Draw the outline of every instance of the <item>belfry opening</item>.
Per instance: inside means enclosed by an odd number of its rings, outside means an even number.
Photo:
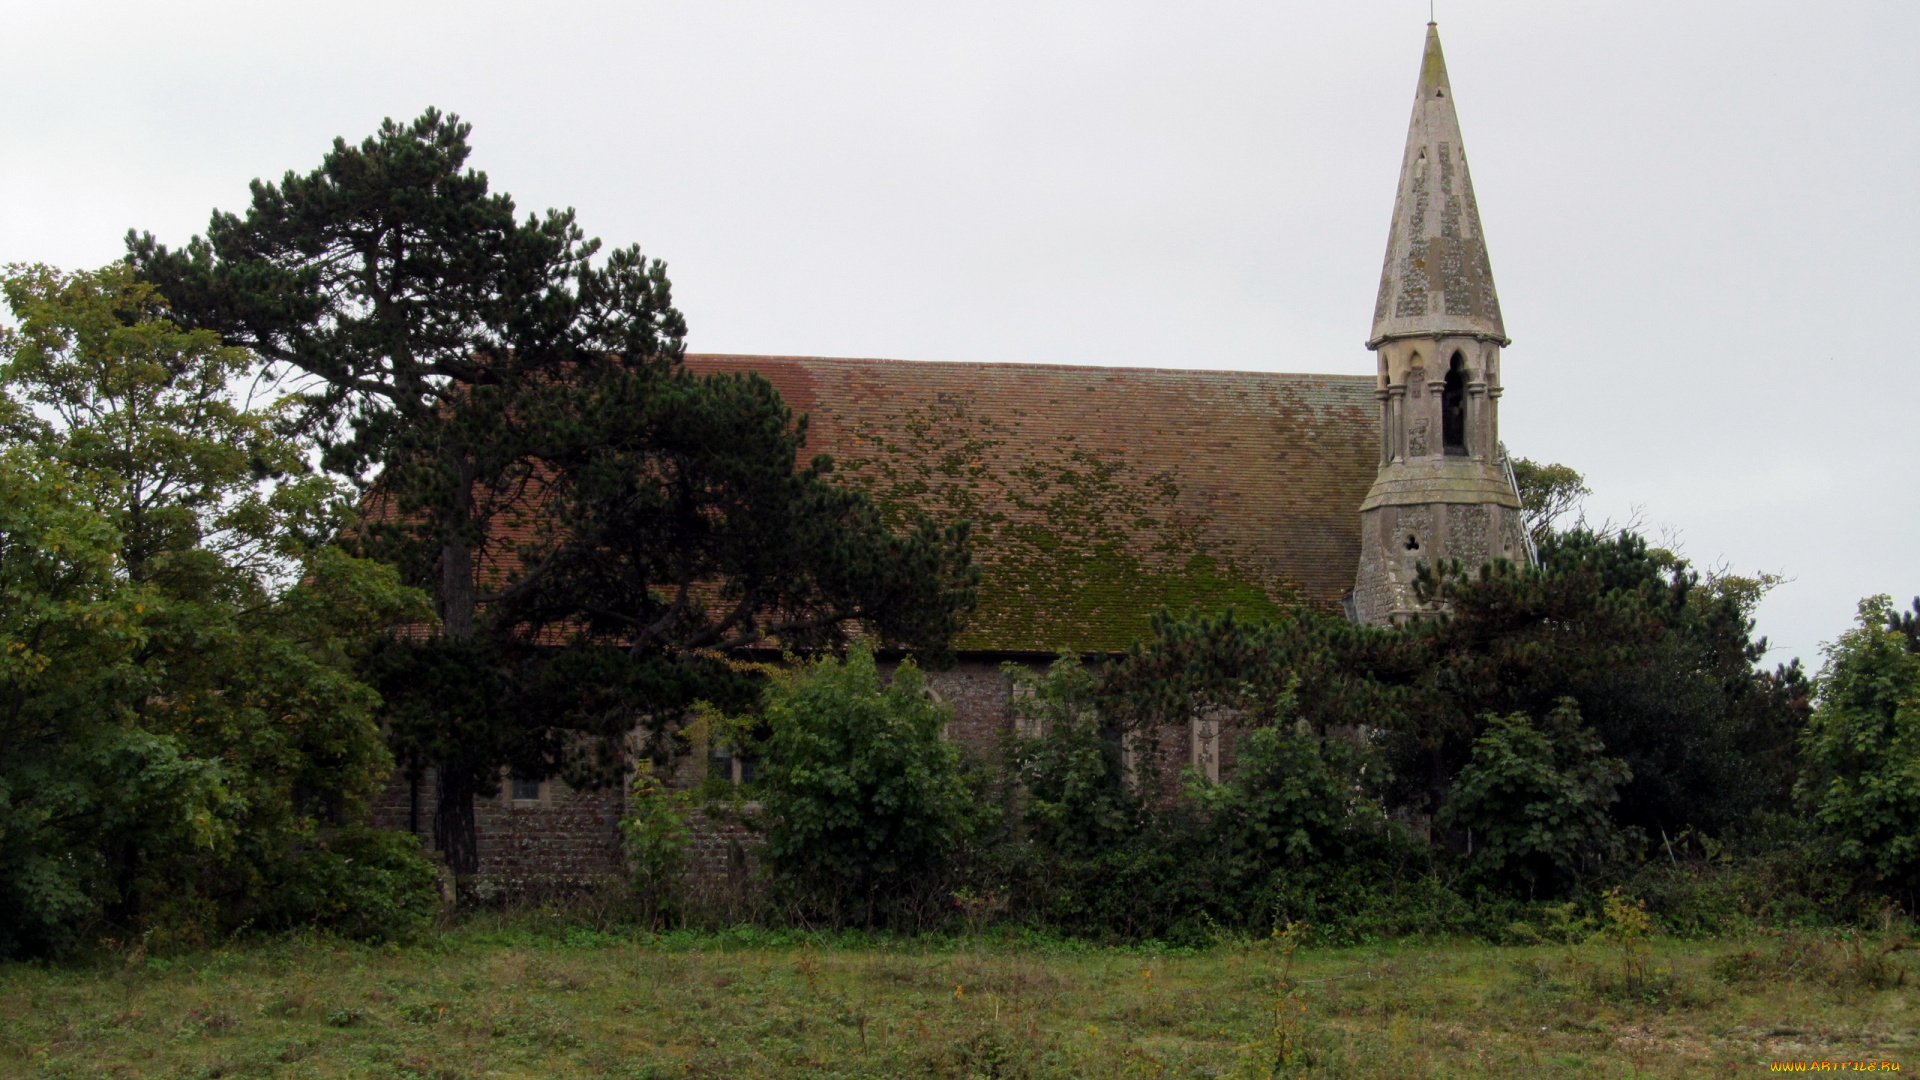
[[[1456,352],[1453,356],[1445,379],[1442,403],[1442,429],[1444,453],[1450,456],[1463,456],[1467,455],[1465,395],[1465,361],[1462,353]]]

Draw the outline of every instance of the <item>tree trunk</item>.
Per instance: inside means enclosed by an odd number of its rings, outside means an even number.
[[[443,632],[449,639],[465,640],[473,637],[475,629],[475,592],[472,551],[462,538],[450,537],[443,543],[441,555],[440,611]]]
[[[449,867],[458,878],[468,877],[478,872],[478,857],[473,804],[475,786],[473,777],[466,768],[444,762],[438,766],[438,793],[434,822],[435,846],[443,855]]]
[[[439,604],[444,634],[450,639],[463,640],[471,638],[475,631],[476,585],[473,553],[467,539],[473,513],[473,464],[462,456],[455,454],[449,471],[456,477],[455,491],[441,525]]]
[[[474,636],[476,597],[473,554],[466,537],[472,511],[472,462],[458,452],[451,454],[450,471],[456,479],[456,489],[442,524],[439,595],[442,633],[451,640],[468,640]],[[456,876],[462,878],[478,873],[477,839],[473,805],[475,780],[467,768],[443,761],[438,764],[439,782],[434,824],[435,844]]]

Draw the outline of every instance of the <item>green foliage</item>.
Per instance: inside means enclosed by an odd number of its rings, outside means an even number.
[[[234,798],[220,763],[196,758],[176,739],[136,726],[136,707],[160,682],[142,654],[149,640],[143,617],[156,598],[150,588],[130,583],[119,575],[119,536],[107,517],[90,507],[63,467],[16,446],[0,453],[0,692],[0,827],[0,954],[58,951],[74,945],[86,922],[119,892],[129,848],[165,859],[231,847]]]
[[[1051,853],[1080,856],[1105,850],[1139,830],[1144,807],[1135,786],[1129,784],[1123,770],[1121,732],[1099,712],[1095,677],[1073,656],[1063,656],[1042,676],[1021,665],[1009,664],[1003,668],[1012,683],[1016,733],[1007,758],[1022,792],[1023,824],[1032,841]]]
[[[350,673],[370,637],[396,622],[423,617],[419,595],[401,587],[392,570],[317,543],[343,510],[333,485],[306,470],[299,445],[275,432],[276,413],[235,402],[227,385],[249,371],[246,356],[167,321],[162,302],[120,268],[70,276],[42,267],[15,267],[4,282],[19,327],[0,338],[7,401],[35,406],[6,455],[7,520],[0,523],[0,559],[7,582],[6,756],[0,767],[6,805],[4,890],[19,913],[8,949],[55,951],[75,942],[92,919],[185,941],[246,921],[284,885],[293,854],[360,810],[391,764],[371,715],[378,699]]]
[[[1184,792],[1162,782],[1154,695],[1134,680],[1144,677],[1133,665],[1152,655],[1155,688],[1197,689],[1206,666],[1199,644],[1253,629],[1230,614],[1177,625],[1183,627],[1119,666],[1093,671],[1065,658],[1040,677],[1012,668],[1019,729],[1008,754],[1019,789],[1014,829],[989,856],[991,868],[1017,916],[1085,935],[1203,941],[1225,929],[1261,928],[1279,917],[1313,919],[1333,939],[1461,925],[1458,899],[1423,879],[1419,855],[1387,820],[1369,782],[1380,764],[1350,732],[1324,737],[1296,719],[1285,689],[1272,705],[1279,719],[1249,723],[1220,702],[1248,703],[1256,696],[1249,687],[1203,695],[1212,716],[1229,732],[1234,763],[1218,785],[1190,775]],[[1138,764],[1131,778],[1121,765],[1122,740],[1131,742]]]
[[[274,872],[274,886],[253,911],[252,926],[261,929],[310,927],[354,939],[372,941],[406,940],[427,926],[439,908],[439,870],[421,853],[418,841],[413,835],[361,826],[352,826],[330,831],[292,852]]]
[[[1908,650],[1903,633],[1889,628],[1893,606],[1883,594],[1861,601],[1858,624],[1832,644],[1817,683],[1817,704],[1804,736],[1805,771],[1795,791],[1847,863],[1886,885],[1909,889],[1920,883],[1920,655]]]
[[[1446,811],[1464,776],[1476,785],[1472,798],[1488,799],[1529,769],[1546,771],[1518,787],[1543,800],[1541,814],[1578,834],[1574,862],[1590,873],[1623,847],[1607,836],[1679,834],[1690,828],[1725,837],[1786,806],[1808,688],[1796,664],[1767,673],[1756,668],[1766,644],[1752,637],[1751,609],[1772,578],[1699,580],[1683,561],[1629,534],[1603,536],[1576,529],[1546,537],[1537,569],[1495,564],[1472,571],[1453,564],[1424,568],[1418,585],[1445,613],[1397,629],[1364,627],[1303,607],[1269,620],[1245,620],[1233,612],[1156,617],[1152,635],[1102,678],[1097,708],[1112,721],[1151,731],[1201,715],[1234,715],[1257,753],[1289,751],[1288,776],[1319,776],[1309,752],[1366,755],[1334,771],[1366,769],[1363,799],[1375,813],[1424,816],[1438,826],[1433,840],[1444,851],[1463,852],[1481,809]],[[1545,855],[1490,873],[1518,889],[1566,890],[1574,879]],[[1545,795],[1567,784],[1576,790],[1608,785],[1597,810],[1567,817],[1548,806],[1589,804]],[[1581,764],[1581,747],[1596,738],[1615,765]],[[1487,742],[1491,716],[1542,718],[1521,730],[1501,720]],[[1267,742],[1290,737],[1298,718],[1318,742]],[[1496,756],[1511,775],[1489,773],[1488,755]],[[1558,712],[1570,698],[1578,714]]]
[[[0,332],[5,384],[17,403],[39,411],[35,420],[18,425],[15,434],[65,463],[119,530],[126,573],[137,582],[171,576],[181,589],[219,588],[236,571],[281,581],[336,528],[345,507],[343,490],[307,466],[304,446],[277,433],[283,407],[252,408],[234,399],[233,384],[253,375],[259,361],[244,349],[226,346],[213,332],[186,330],[169,320],[167,303],[123,264],[96,271],[67,274],[42,265],[8,267],[3,292],[20,326]]]
[[[768,687],[764,713],[771,733],[763,747],[761,786],[768,864],[804,906],[834,920],[870,919],[886,912],[888,900],[910,899],[976,826],[976,812],[960,769],[958,750],[942,736],[952,711],[928,697],[919,669],[906,660],[884,681],[870,649],[857,644],[844,661],[826,655],[777,676]]]
[[[1624,837],[1606,812],[1629,774],[1623,762],[1602,756],[1602,742],[1582,725],[1576,703],[1566,698],[1537,724],[1523,714],[1491,717],[1474,745],[1471,759],[1456,777],[1440,823],[1471,832],[1471,863],[1490,879],[1514,881],[1549,892],[1619,854]]]
[[[1545,542],[1557,530],[1558,524],[1570,515],[1579,516],[1581,503],[1592,492],[1586,486],[1582,474],[1568,466],[1555,463],[1539,463],[1523,458],[1511,459],[1511,465],[1521,501],[1523,524],[1537,544]]]
[[[1305,722],[1282,722],[1261,725],[1242,732],[1235,746],[1237,766],[1223,784],[1202,786],[1197,793],[1203,806],[1214,816],[1213,828],[1236,880],[1257,882],[1278,871],[1330,864],[1354,864],[1386,855],[1390,831],[1380,803],[1366,786],[1366,753],[1352,738],[1317,736]]]
[[[685,794],[672,791],[644,765],[631,777],[627,811],[619,821],[631,880],[645,921],[654,926],[674,916],[687,869],[691,833],[687,823]]]
[[[1401,776],[1425,778],[1425,805],[1436,812],[1446,799],[1446,780],[1464,766],[1486,715],[1546,716],[1563,697],[1575,699],[1584,720],[1631,773],[1611,814],[1619,824],[1655,835],[1693,826],[1719,835],[1735,831],[1761,812],[1786,806],[1797,732],[1806,712],[1804,679],[1793,665],[1768,673],[1756,666],[1767,645],[1752,636],[1751,590],[1704,587],[1686,563],[1630,534],[1601,536],[1578,529],[1548,537],[1535,571],[1494,564],[1473,573],[1454,565],[1431,568],[1420,581],[1429,596],[1447,606],[1446,615],[1412,627],[1389,647],[1361,656],[1365,671],[1341,667],[1377,685],[1385,683],[1393,712]]]
[[[179,319],[251,349],[299,387],[293,419],[320,437],[325,465],[368,485],[369,518],[354,533],[365,551],[399,565],[407,582],[432,591],[446,647],[410,642],[390,650],[379,676],[396,693],[396,747],[412,769],[435,768],[443,795],[436,809],[435,842],[462,876],[478,870],[471,803],[506,765],[548,776],[571,768],[569,731],[599,746],[581,777],[604,783],[616,771],[626,730],[645,723],[657,737],[693,699],[741,697],[703,653],[770,641],[791,648],[842,643],[854,621],[886,642],[942,654],[973,599],[964,525],[891,531],[867,498],[828,483],[829,461],[795,468],[806,429],[765,381],[752,376],[695,378],[679,369],[686,323],[674,308],[664,265],[631,247],[600,255],[566,211],[519,219],[512,201],[467,166],[469,126],[431,109],[407,125],[390,121],[356,147],[338,139],[317,170],[254,186],[246,214],[215,213],[206,235],[172,251],[145,235],[129,235],[130,261],[172,298]],[[458,656],[479,664],[476,687],[437,677]],[[524,642],[561,640],[574,647],[565,660],[529,655]],[[568,684],[553,674],[587,666],[601,678]]]

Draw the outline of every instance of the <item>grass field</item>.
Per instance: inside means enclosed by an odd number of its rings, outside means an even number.
[[[522,921],[467,925],[406,947],[369,948],[319,940],[263,944],[167,959],[116,960],[86,968],[0,967],[0,1075],[43,1077],[897,1077],[1691,1077],[1763,1075],[1774,1061],[1879,1061],[1920,1069],[1920,1013],[1910,955],[1885,941],[1766,937],[1740,942],[1508,947],[1453,943],[1294,951],[1286,937],[1184,953],[981,942],[782,941],[764,932],[633,940],[584,930],[536,934]]]

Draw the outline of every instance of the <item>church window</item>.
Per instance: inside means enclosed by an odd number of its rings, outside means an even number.
[[[715,744],[708,750],[708,776],[724,785],[743,786],[754,785],[757,780],[761,760],[752,754],[739,751],[727,746]]]
[[[1420,550],[1420,545],[1416,535],[1410,533],[1406,538],[1404,545],[1405,550],[1410,551],[1416,551]]]
[[[1442,427],[1444,454],[1452,456],[1463,456],[1467,453],[1465,425],[1465,362],[1462,354],[1455,352],[1445,380],[1442,405]]]
[[[1196,772],[1210,782],[1218,783],[1220,779],[1220,762],[1221,718],[1215,711],[1207,714],[1190,718],[1190,764]]]
[[[538,801],[541,797],[541,780],[536,777],[516,773],[511,778],[511,798],[516,802],[525,802]]]

